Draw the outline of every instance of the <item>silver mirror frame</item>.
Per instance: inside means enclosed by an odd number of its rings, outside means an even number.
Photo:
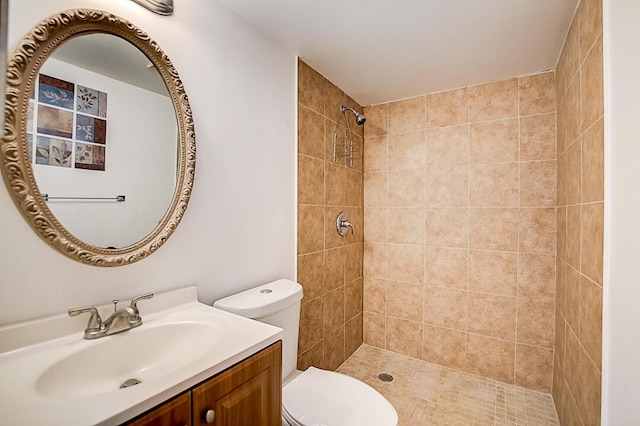
[[[175,230],[184,215],[192,190],[195,172],[195,130],[189,101],[177,71],[159,45],[144,32],[128,21],[104,11],[85,9],[73,9],[51,16],[34,27],[16,47],[7,64],[3,136],[0,142],[0,166],[6,186],[20,212],[38,236],[59,252],[73,259],[90,265],[107,267],[128,265],[147,257],[161,247]],[[130,42],[146,55],[155,66],[164,80],[176,113],[178,132],[178,154],[176,187],[173,198],[165,214],[153,232],[140,241],[124,248],[110,249],[93,246],[78,239],[65,228],[50,211],[36,184],[28,148],[26,130],[29,97],[35,86],[38,73],[42,65],[56,47],[69,38],[91,33],[106,33],[120,37]]]
[[[132,0],[155,13],[166,16],[173,14],[173,0]]]

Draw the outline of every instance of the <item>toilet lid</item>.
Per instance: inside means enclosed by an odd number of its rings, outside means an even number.
[[[284,386],[282,398],[283,404],[283,415],[303,426],[359,426],[366,425],[389,426],[396,426],[398,419],[395,409],[383,396],[371,387],[356,379],[340,373],[309,367],[306,371]]]

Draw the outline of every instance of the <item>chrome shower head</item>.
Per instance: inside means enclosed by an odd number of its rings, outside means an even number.
[[[345,111],[349,111],[353,113],[356,118],[356,122],[358,126],[359,126],[363,125],[366,121],[366,117],[362,114],[359,113],[353,109],[348,107],[342,106],[341,108],[341,112],[344,113]]]

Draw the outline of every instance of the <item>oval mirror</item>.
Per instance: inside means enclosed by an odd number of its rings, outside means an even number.
[[[4,178],[16,205],[39,236],[63,254],[85,263],[101,266],[125,265],[144,258],[160,247],[173,232],[181,219],[190,196],[195,168],[195,137],[192,116],[187,97],[177,72],[159,46],[133,24],[106,12],[91,10],[72,10],[51,17],[36,26],[16,48],[8,62],[4,131],[0,153]]]

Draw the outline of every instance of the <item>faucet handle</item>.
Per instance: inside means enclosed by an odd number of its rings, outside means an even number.
[[[147,294],[140,295],[133,298],[130,303],[130,307],[134,309],[136,312],[138,311],[137,304],[140,300],[149,299],[150,299],[155,295],[152,293],[145,293]]]
[[[85,335],[100,331],[102,327],[102,320],[98,312],[97,308],[93,307],[86,307],[82,308],[77,308],[69,309],[68,314],[69,316],[74,317],[84,313],[90,313],[91,315],[87,326],[85,331]]]

